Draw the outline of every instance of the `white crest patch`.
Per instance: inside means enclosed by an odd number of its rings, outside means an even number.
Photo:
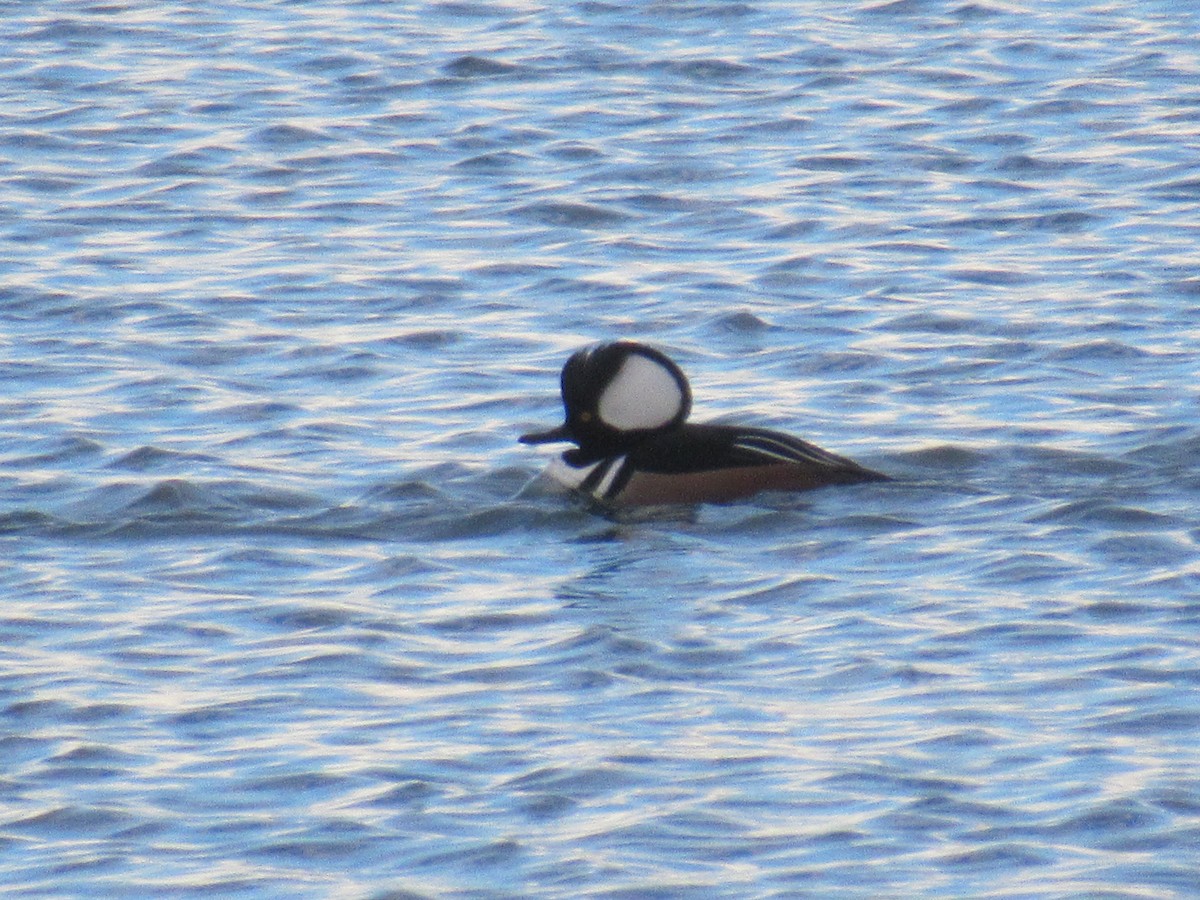
[[[602,422],[622,431],[656,428],[670,423],[680,411],[685,396],[674,376],[658,362],[635,352],[628,357],[601,396],[597,411]]]

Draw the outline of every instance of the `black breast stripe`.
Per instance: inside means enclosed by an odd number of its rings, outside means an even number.
[[[616,473],[610,484],[604,494],[604,499],[611,500],[621,493],[629,482],[634,472],[634,465],[626,457],[622,457],[615,462],[621,467]]]
[[[578,489],[598,499],[609,500],[616,496],[625,487],[633,473],[633,466],[624,455],[604,460],[593,468],[580,484]]]
[[[611,467],[618,462],[618,458],[611,458],[602,461],[592,469],[578,486],[579,490],[586,493],[592,494],[597,485],[600,484]]]

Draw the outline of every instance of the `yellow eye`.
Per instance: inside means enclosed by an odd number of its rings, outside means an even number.
[[[587,411],[583,411],[579,417],[581,422],[586,423],[590,422],[593,417],[591,413]]]

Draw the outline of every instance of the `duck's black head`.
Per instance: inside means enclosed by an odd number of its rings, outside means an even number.
[[[560,441],[574,442],[580,447],[581,463],[617,454],[653,433],[677,427],[686,420],[691,408],[691,393],[686,377],[673,361],[657,349],[630,340],[598,344],[575,352],[567,361],[561,373],[561,388],[566,417],[563,425],[549,431],[523,435],[519,441],[530,444]]]

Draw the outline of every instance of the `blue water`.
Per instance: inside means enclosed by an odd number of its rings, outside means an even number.
[[[1196,897],[1200,875],[1200,14],[1181,2],[731,2],[161,3],[58,0],[0,5],[0,884],[30,896],[527,897]],[[624,335],[666,347],[692,377],[697,417],[782,428],[896,476],[895,482],[614,519],[528,485],[551,453],[516,444],[517,434],[558,422],[557,370],[577,346]]]

